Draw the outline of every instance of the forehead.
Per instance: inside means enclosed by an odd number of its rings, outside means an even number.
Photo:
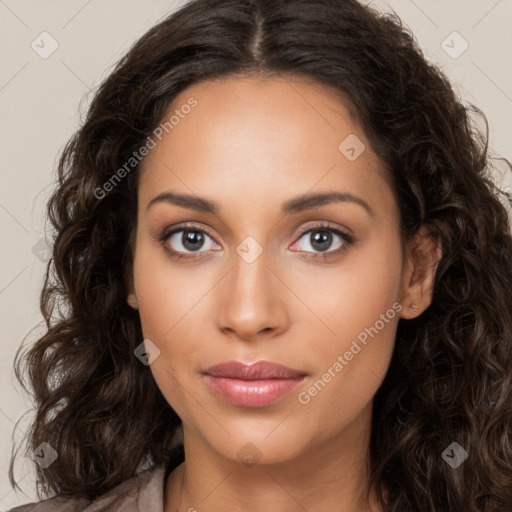
[[[173,190],[214,199],[221,204],[230,202],[235,212],[251,204],[256,211],[262,203],[280,205],[286,198],[317,191],[338,190],[358,195],[378,208],[389,208],[392,193],[381,162],[371,149],[369,141],[351,114],[349,104],[331,88],[310,81],[294,78],[251,78],[241,77],[196,83],[181,92],[170,105],[162,121],[173,119],[144,162],[139,190],[139,204],[146,204],[156,195],[164,190]]]

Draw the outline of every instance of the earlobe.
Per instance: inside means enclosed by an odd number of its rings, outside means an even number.
[[[422,226],[413,237],[407,248],[407,256],[402,277],[402,285],[400,301],[403,306],[400,317],[406,319],[415,318],[431,305],[436,270],[442,255],[442,250],[440,238],[434,231],[428,229],[427,226]]]
[[[138,309],[138,305],[136,297],[134,292],[132,292],[128,294],[127,298],[127,302],[129,306],[136,310]]]
[[[129,306],[138,311],[138,306],[137,297],[135,291],[134,278],[133,274],[134,266],[135,238],[135,228],[130,234],[128,243],[129,255],[124,265],[124,279],[126,287],[127,293],[127,302]]]
[[[136,310],[138,309],[138,305],[137,298],[135,293],[134,278],[133,280],[132,266],[130,265],[125,267],[124,276],[127,292],[127,302],[129,306]]]

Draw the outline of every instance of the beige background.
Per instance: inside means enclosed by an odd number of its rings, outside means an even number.
[[[0,73],[1,142],[2,146],[0,201],[1,258],[0,271],[0,306],[2,322],[0,376],[0,511],[36,499],[31,459],[19,459],[16,474],[26,495],[11,490],[7,476],[8,464],[14,439],[17,445],[22,441],[30,416],[31,403],[21,392],[12,372],[13,357],[24,336],[41,321],[38,300],[46,257],[41,240],[44,232],[43,208],[50,191],[57,157],[67,140],[79,125],[79,105],[86,107],[92,92],[130,45],[152,25],[183,2],[166,0],[137,1],[133,0],[0,0],[0,31],[2,58]],[[375,1],[370,3],[386,10],[393,8],[416,35],[427,57],[441,66],[456,85],[463,98],[474,103],[486,113],[490,127],[490,146],[494,156],[512,159],[512,70],[510,63],[512,44],[512,0],[397,0],[389,2]],[[45,37],[45,50],[51,49],[49,36],[39,36],[46,30],[59,46],[52,55],[44,60],[31,46],[33,40],[42,47],[41,37]],[[498,160],[496,178],[502,188],[512,187],[512,173]],[[26,412],[16,431],[13,424]],[[465,40],[469,46],[460,56],[454,57],[465,47]]]

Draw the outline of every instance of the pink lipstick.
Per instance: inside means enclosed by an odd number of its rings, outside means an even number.
[[[211,390],[232,404],[245,407],[261,407],[269,405],[290,392],[302,382],[307,374],[282,365],[265,361],[260,361],[252,365],[248,365],[235,361],[229,361],[209,368],[204,372],[206,381]]]

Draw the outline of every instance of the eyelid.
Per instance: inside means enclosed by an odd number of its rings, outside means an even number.
[[[294,243],[302,236],[308,232],[316,228],[328,228],[341,233],[352,241],[352,232],[349,228],[341,227],[337,225],[334,225],[327,221],[314,221],[314,222],[301,229],[294,237]],[[183,222],[168,229],[164,229],[162,235],[157,237],[160,242],[166,239],[171,235],[181,230],[190,229],[196,229],[200,231],[203,231],[219,245],[215,237],[206,226],[204,226],[195,222]]]
[[[175,225],[170,228],[164,230],[161,236],[157,237],[159,241],[164,241],[177,232],[185,230],[191,230],[204,231],[218,246],[219,244],[214,236],[207,227],[196,223],[185,222]]]
[[[327,221],[315,221],[306,227],[301,229],[295,237],[299,238],[310,231],[316,229],[321,229],[321,228],[333,230],[333,231],[342,233],[348,239],[353,243],[353,232],[348,228],[342,227],[338,225],[335,225]]]

